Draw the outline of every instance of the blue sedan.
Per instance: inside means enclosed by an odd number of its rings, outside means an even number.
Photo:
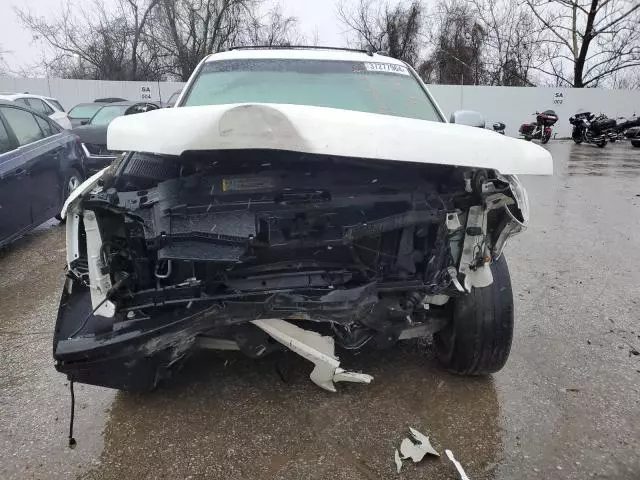
[[[0,247],[4,246],[33,228],[59,214],[65,199],[84,179],[84,156],[76,135],[64,130],[53,121],[34,111],[11,102],[0,101]]]

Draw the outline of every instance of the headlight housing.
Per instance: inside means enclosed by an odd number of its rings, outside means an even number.
[[[493,248],[493,254],[494,260],[500,257],[508,239],[526,229],[529,219],[530,214],[528,197],[526,190],[519,180],[515,175],[497,175],[500,180],[509,184],[511,191],[516,202],[516,206],[509,206],[505,207],[505,212],[509,219],[495,241]]]
[[[525,188],[516,175],[505,175],[498,178],[508,183],[515,199],[522,216],[521,223],[525,226],[529,222],[530,212],[529,202],[527,192]]]

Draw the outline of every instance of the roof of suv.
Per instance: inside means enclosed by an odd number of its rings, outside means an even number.
[[[351,61],[385,63],[400,65],[406,65],[404,62],[388,56],[376,53],[370,53],[355,50],[326,48],[319,47],[291,48],[249,48],[244,48],[234,49],[223,52],[212,54],[206,58],[205,62],[209,62],[223,60],[248,59],[294,59],[327,60]]]

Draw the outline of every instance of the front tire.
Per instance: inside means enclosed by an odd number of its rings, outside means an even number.
[[[543,135],[541,139],[541,144],[546,144],[548,143],[550,139],[550,135]]]
[[[606,140],[602,140],[597,143],[597,147],[602,148],[604,148],[606,145],[607,141]]]
[[[434,335],[434,344],[438,360],[450,372],[462,375],[485,375],[499,371],[505,365],[510,352],[513,334],[514,318],[513,297],[509,272],[505,258],[502,256],[490,266],[494,281],[489,287],[475,288],[467,295],[453,299],[453,312],[449,323],[446,328]]]
[[[84,179],[81,173],[75,168],[69,168],[65,176],[63,187],[63,194],[62,203],[64,203],[71,193],[76,188],[82,183]],[[55,218],[60,221],[64,221],[63,220],[60,214],[56,214]]]

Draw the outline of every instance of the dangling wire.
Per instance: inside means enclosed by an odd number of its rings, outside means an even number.
[[[129,277],[130,274],[124,273],[122,278],[115,283],[107,292],[105,296],[91,312],[85,317],[81,323],[68,337],[68,339],[72,339],[82,330],[83,330],[89,320],[106,301],[111,299],[115,294],[119,288],[123,286]]]
[[[84,319],[81,323],[68,337],[68,339],[71,339],[75,337],[86,325],[88,321],[104,303],[109,299],[106,295],[105,298],[99,302],[99,303]],[[73,396],[73,391],[72,394]]]
[[[75,408],[74,382],[73,377],[72,376],[68,379],[70,380],[69,386],[70,385],[71,404],[70,421],[69,428],[68,447],[74,449],[77,443],[73,435]]]

